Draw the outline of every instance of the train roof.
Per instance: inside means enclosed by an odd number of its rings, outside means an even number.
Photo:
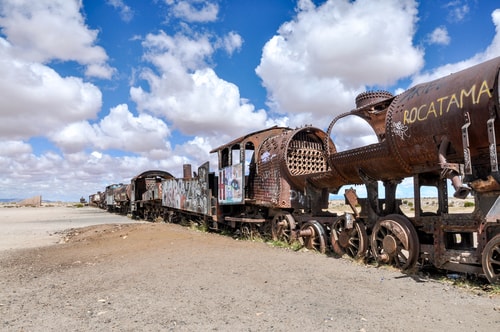
[[[165,171],[159,170],[148,170],[134,177],[132,180],[139,179],[137,178],[152,177],[171,178],[175,177],[170,173]]]
[[[230,148],[235,145],[247,141],[252,141],[254,144],[259,141],[262,141],[269,136],[273,136],[282,133],[282,132],[292,130],[290,127],[284,127],[274,126],[269,128],[258,131],[253,132],[240,137],[230,142],[216,148],[215,148],[209,152],[212,153],[228,148]]]

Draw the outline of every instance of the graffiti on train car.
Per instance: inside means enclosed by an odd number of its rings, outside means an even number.
[[[411,124],[417,121],[426,121],[429,117],[433,118],[437,118],[443,115],[443,113],[447,113],[454,107],[458,109],[462,109],[467,99],[471,100],[473,104],[478,104],[483,95],[489,99],[492,98],[488,82],[484,80],[478,90],[475,83],[469,90],[465,89],[461,89],[459,93],[454,93],[450,95],[442,96],[433,101],[428,104],[426,103],[410,109],[404,110],[404,116],[403,120],[404,124]]]
[[[290,201],[296,201],[301,205],[305,205],[307,197],[305,196],[303,192],[296,190],[290,190]]]
[[[243,173],[243,164],[242,163],[230,166],[221,169],[219,173],[219,202],[223,204],[240,203],[243,201]]]
[[[204,214],[209,214],[210,203],[207,199],[208,195],[208,164],[201,166],[198,170],[198,174],[196,177],[188,179],[178,178],[167,179],[162,182],[162,190],[163,194],[162,201],[162,205],[168,207]]]

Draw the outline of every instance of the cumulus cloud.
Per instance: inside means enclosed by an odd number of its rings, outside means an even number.
[[[104,189],[106,185],[113,183],[130,183],[131,174],[139,174],[145,170],[154,168],[167,169],[161,167],[173,167],[169,162],[156,162],[142,156],[132,157],[128,156],[114,157],[108,154],[101,154],[99,158],[95,153],[89,154],[82,152],[61,155],[54,152],[47,152],[40,155],[36,155],[25,149],[7,159],[0,153],[0,166],[6,166],[13,170],[0,179],[0,193],[8,193],[10,198],[24,198],[42,194],[42,199],[67,201],[69,197],[76,200],[81,197],[88,199],[88,195]]]
[[[16,58],[40,63],[46,63],[54,60],[75,61],[86,66],[93,66],[85,73],[102,78],[110,78],[114,71],[107,63],[108,57],[105,51],[102,47],[95,45],[98,31],[90,29],[86,26],[82,14],[80,13],[82,2],[77,0],[39,0],[34,2],[27,0],[3,0],[0,5],[0,26],[8,41],[13,45],[12,52]]]
[[[32,146],[22,141],[18,141],[6,140],[7,141],[3,141],[0,145],[0,156],[4,158],[13,156],[20,155],[28,154],[32,152]]]
[[[189,22],[212,22],[216,20],[219,11],[219,7],[217,3],[209,1],[203,0],[167,0],[166,3],[171,5],[173,13],[175,17],[180,18]]]
[[[327,1],[318,7],[309,0],[300,0],[298,6],[296,19],[283,24],[275,35],[264,47],[260,63],[256,70],[268,92],[270,108],[276,112],[290,114],[291,123],[298,122],[293,120],[294,116],[306,113],[313,114],[318,126],[325,128],[325,122],[342,112],[348,111],[353,104],[355,95],[364,90],[366,86],[388,86],[417,72],[423,65],[423,51],[412,44],[417,18],[417,6],[415,1],[384,0],[375,2],[367,0],[350,1],[346,0]]]
[[[447,17],[448,21],[453,22],[459,22],[464,20],[469,12],[470,12],[470,8],[467,2],[467,0],[453,0],[455,1],[450,1],[442,6],[448,10],[448,15]]]
[[[363,119],[357,116],[351,115],[338,120],[335,124],[332,130],[333,139],[336,149],[338,152],[350,149],[364,146],[378,142],[377,136],[376,136],[372,127]]]
[[[255,110],[254,106],[241,97],[237,86],[218,77],[214,70],[208,64],[212,55],[216,51],[217,43],[211,41],[207,35],[202,35],[191,37],[184,35],[171,36],[163,32],[154,35],[150,33],[143,44],[148,50],[144,59],[153,64],[156,70],[147,69],[142,72],[140,77],[148,83],[148,91],[140,86],[131,88],[130,92],[132,100],[137,104],[137,108],[143,112],[150,112],[168,120],[175,128],[188,135],[199,135],[218,136],[222,133],[238,136],[242,133],[263,128],[267,119],[266,112],[262,110]],[[234,40],[235,36],[231,32],[230,39]]]
[[[73,122],[95,117],[101,106],[102,95],[99,89],[94,85],[76,77],[62,77],[54,70],[44,65],[34,62],[29,62],[16,58],[13,54],[13,46],[4,39],[0,38],[0,95],[0,118],[0,137],[14,139],[25,139],[32,136],[43,135],[66,123]]]
[[[72,123],[66,126],[61,130],[51,135],[51,139],[58,144],[63,151],[71,153],[81,151],[90,146],[102,150],[119,150],[148,155],[150,151],[157,153],[162,150],[171,150],[166,140],[170,134],[168,127],[162,120],[153,117],[147,114],[142,114],[135,116],[129,111],[127,105],[123,104],[111,109],[109,114],[96,124],[91,124],[86,121]]]
[[[230,55],[234,52],[240,50],[242,46],[243,42],[243,40],[241,36],[235,32],[231,32],[224,36],[220,42],[222,48]]]
[[[435,29],[429,34],[428,39],[429,43],[431,44],[448,45],[450,42],[450,38],[447,31],[446,27],[442,26]]]
[[[120,16],[122,20],[126,22],[130,22],[132,19],[134,15],[134,13],[130,6],[126,5],[123,0],[107,0],[107,3],[119,11]]]

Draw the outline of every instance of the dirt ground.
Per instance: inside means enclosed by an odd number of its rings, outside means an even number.
[[[8,237],[24,243],[27,234],[20,231],[23,225],[48,225],[46,231],[52,235],[36,246],[0,246],[0,331],[211,331],[497,331],[500,326],[500,298],[482,290],[458,287],[449,282],[437,281],[422,274],[409,276],[389,268],[362,264],[343,258],[335,258],[308,251],[295,252],[287,249],[273,247],[266,243],[236,240],[227,236],[202,232],[174,224],[135,223],[126,217],[112,215],[94,208],[68,209],[63,207],[51,209],[52,218],[39,218],[44,212],[43,208],[0,209],[0,230],[10,230]],[[96,223],[105,220],[104,224],[80,228],[80,222],[87,223],[90,214]],[[59,232],[64,225],[71,230]]]

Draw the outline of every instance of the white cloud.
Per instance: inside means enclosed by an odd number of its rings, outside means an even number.
[[[71,77],[62,78],[56,71],[42,64],[20,60],[13,55],[13,46],[4,39],[0,38],[0,95],[0,118],[0,137],[4,138],[24,139],[33,136],[43,135],[64,124],[94,117],[100,109],[102,96],[100,90],[92,84],[83,82],[81,78]]]
[[[97,151],[93,151],[91,154],[91,156],[97,159],[101,159],[103,155],[103,154]]]
[[[80,12],[82,4],[80,0],[40,0],[36,1],[22,0],[3,0],[0,6],[0,26],[8,41],[13,45],[12,52],[17,59],[42,63],[46,63],[54,60],[75,61],[84,65],[94,67],[86,71],[90,75],[96,74],[101,78],[110,78],[114,71],[106,63],[108,56],[102,47],[95,45],[98,31],[90,29],[85,25],[84,18]],[[97,67],[105,68],[107,70],[96,70]]]
[[[167,0],[166,3],[172,6],[173,14],[177,17],[185,20],[189,22],[211,22],[216,21],[219,10],[218,4],[211,1],[199,0]]]
[[[446,27],[442,26],[433,30],[429,35],[428,40],[430,44],[448,45],[450,42],[450,38],[447,31]]]
[[[152,150],[155,156],[161,151],[163,151],[162,157],[170,150],[170,146],[166,140],[170,134],[168,127],[162,120],[153,117],[147,114],[141,114],[136,117],[128,110],[128,105],[122,104],[111,109],[109,114],[96,124],[91,124],[86,121],[71,123],[49,137],[65,152],[74,153],[89,147],[103,151],[111,149],[126,151],[143,155],[148,156]]]
[[[97,140],[94,145],[104,150],[109,149],[117,149],[139,153],[145,153],[150,150],[155,149],[163,149],[167,148],[165,139],[170,136],[170,132],[166,124],[161,120],[153,117],[147,114],[140,114],[136,117],[129,111],[127,105],[123,104],[111,109],[110,113],[100,121],[98,125],[92,125],[97,133]]]
[[[447,16],[448,21],[453,22],[458,22],[463,21],[469,12],[470,8],[467,2],[467,0],[452,0],[454,1],[447,2],[444,6],[448,11],[448,18]]]
[[[134,14],[133,10],[121,0],[107,0],[108,4],[109,4],[119,11],[120,16],[122,20],[126,22],[130,22],[133,18]]]
[[[145,157],[113,157],[107,154],[102,154],[99,158],[95,153],[89,154],[82,152],[62,155],[50,152],[37,156],[27,151],[24,151],[7,159],[0,154],[0,166],[7,167],[11,169],[0,181],[0,194],[8,193],[10,198],[24,198],[42,194],[42,199],[67,201],[69,199],[77,200],[82,196],[88,199],[88,195],[104,189],[106,185],[113,183],[129,183],[132,176],[149,169],[165,169],[161,163],[153,161]],[[165,163],[165,166],[172,168],[173,164]]]
[[[367,86],[388,86],[417,72],[423,66],[423,52],[412,44],[417,16],[416,2],[409,0],[402,1],[394,0],[377,1],[361,0],[353,2],[345,0],[327,1],[320,6],[316,6],[309,0],[300,0],[297,16],[294,20],[281,25],[277,35],[265,44],[260,63],[256,70],[269,94],[269,106],[276,112],[289,114],[292,124],[298,124],[294,117],[305,113],[314,114],[315,124],[321,128],[337,114],[348,111],[354,105],[354,97]]]
[[[196,69],[206,67],[206,59],[213,54],[215,50],[210,41],[208,35],[200,35],[195,38],[180,34],[173,36],[168,35],[163,30],[156,34],[148,34],[143,44],[146,50],[144,58],[154,64],[162,73],[171,74],[183,73],[187,71],[193,71]]]
[[[240,35],[233,31],[224,36],[221,41],[222,45],[222,48],[230,55],[235,51],[237,51],[241,49],[243,43],[243,39]]]
[[[8,141],[2,141],[2,144],[0,144],[0,156],[4,157],[12,157],[18,155],[22,155],[32,153],[32,149],[31,145],[21,141],[12,141],[6,140]]]
[[[89,64],[86,68],[85,72],[85,76],[90,77],[94,77],[98,78],[105,79],[111,78],[116,71],[116,69],[112,67],[107,64],[93,63],[95,64]]]
[[[263,128],[267,119],[266,112],[262,110],[255,110],[254,106],[241,97],[237,86],[218,77],[214,71],[207,65],[217,46],[217,42],[212,43],[207,35],[200,35],[194,38],[183,35],[170,36],[163,32],[153,35],[148,35],[144,44],[147,49],[145,59],[155,65],[158,74],[152,70],[144,70],[140,77],[147,81],[149,88],[149,92],[139,86],[131,88],[130,92],[132,100],[137,103],[137,108],[143,112],[151,112],[168,120],[177,129],[188,135],[214,135],[219,136],[222,132],[237,136],[249,131]]]
[[[367,122],[358,116],[351,115],[338,120],[332,128],[332,136],[337,152],[343,151],[349,149],[365,146],[369,144],[377,143],[378,139],[373,130]]]

